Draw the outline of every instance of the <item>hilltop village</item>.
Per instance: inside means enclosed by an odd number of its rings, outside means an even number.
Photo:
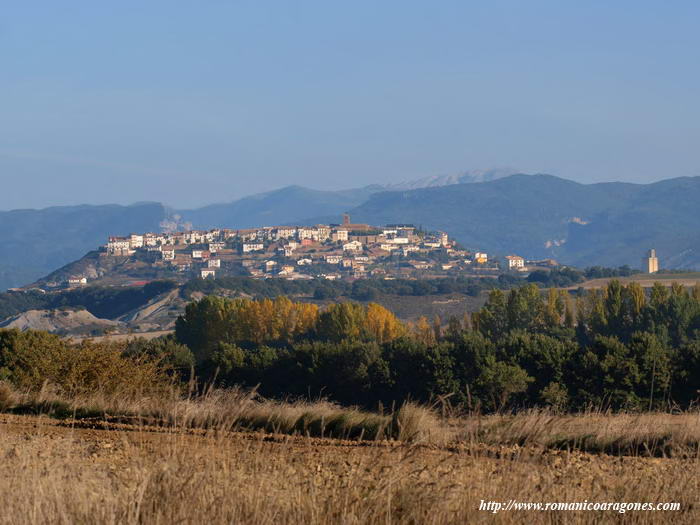
[[[346,214],[342,224],[307,226],[278,226],[236,230],[230,229],[197,230],[134,234],[122,237],[112,236],[99,252],[99,258],[110,264],[143,268],[160,277],[175,277],[182,280],[231,276],[245,276],[262,279],[268,278],[350,280],[368,277],[388,279],[403,278],[430,278],[461,275],[494,276],[505,270],[524,272],[535,266],[556,267],[556,261],[527,261],[522,257],[511,255],[500,261],[491,260],[486,252],[464,250],[444,232],[424,230],[408,224],[390,224],[382,227],[352,223]],[[98,277],[85,274],[72,274],[63,285],[69,287],[82,286]]]
[[[282,277],[289,279],[324,279],[361,278],[369,276],[392,277],[408,277],[420,274],[440,274],[473,268],[480,272],[498,271],[498,266],[490,265],[487,253],[462,250],[445,232],[427,232],[408,224],[392,224],[381,227],[351,223],[349,216],[345,214],[343,224],[307,226],[281,226],[234,230],[228,229],[198,230],[157,233],[132,234],[124,237],[110,237],[101,251],[102,257],[131,257],[140,256],[150,259],[152,265],[167,268],[191,277],[210,278],[227,275],[246,275],[257,278]],[[73,285],[86,284],[87,278],[80,276],[74,276],[69,284]],[[525,261],[518,257],[521,268]]]

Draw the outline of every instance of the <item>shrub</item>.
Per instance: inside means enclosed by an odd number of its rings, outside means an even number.
[[[0,372],[3,378],[19,389],[37,392],[48,382],[62,394],[68,396],[99,393],[107,395],[118,395],[131,398],[159,393],[169,389],[170,382],[167,373],[169,367],[160,360],[146,354],[131,356],[126,353],[126,343],[99,343],[87,341],[74,345],[46,332],[9,330],[0,331]]]

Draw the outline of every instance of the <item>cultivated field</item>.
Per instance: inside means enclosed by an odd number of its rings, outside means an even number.
[[[400,417],[341,409],[325,403],[288,405],[253,401],[237,393],[223,394],[201,401],[169,406],[159,418],[117,417],[50,418],[45,416],[6,414],[0,416],[0,523],[308,523],[312,524],[419,523],[601,523],[698,523],[700,419],[697,414],[604,415],[562,416],[538,411],[516,416],[445,417],[414,406]],[[507,502],[512,499],[521,502],[680,502],[680,511],[593,511],[479,510],[481,500]],[[344,439],[317,437],[331,420],[344,422],[346,436],[355,425],[376,428],[401,421],[398,432]],[[303,432],[297,423],[303,419],[308,424]],[[216,417],[216,411],[229,406],[224,415]],[[77,415],[78,406],[64,406]],[[313,424],[313,415],[320,417],[321,425]],[[259,424],[265,417],[275,425]]]
[[[568,289],[577,289],[580,287],[587,289],[601,288],[605,287],[613,280],[617,280],[626,285],[634,281],[645,288],[650,288],[657,282],[670,286],[674,283],[687,287],[692,287],[700,282],[700,272],[683,273],[655,274],[651,275],[647,274],[638,274],[627,277],[606,278],[594,279],[573,286]]]

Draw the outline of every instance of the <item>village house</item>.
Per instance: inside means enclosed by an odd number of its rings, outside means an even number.
[[[288,265],[283,265],[278,273],[280,275],[288,275],[293,274],[295,270],[294,266]]]
[[[207,261],[207,267],[210,268],[220,268],[221,266],[221,260],[217,258],[212,258]]]
[[[384,242],[391,244],[402,245],[408,245],[410,240],[406,237],[394,237],[390,239],[388,239]]]
[[[473,260],[479,264],[486,264],[488,261],[488,257],[487,253],[481,252],[475,252],[474,255]]]
[[[274,231],[274,236],[275,240],[279,240],[290,239],[295,238],[297,233],[297,227],[279,227]]]
[[[340,228],[342,229],[336,229],[332,231],[331,236],[331,240],[335,242],[343,242],[348,241],[348,233],[349,233],[347,229],[344,229]]]
[[[298,260],[297,260],[296,264],[300,266],[313,264],[313,260],[310,258],[303,258]]]
[[[192,259],[191,255],[183,253],[177,253],[176,251],[174,258],[170,262],[171,265],[175,267],[178,271],[182,271],[186,270],[190,268],[192,263]]]
[[[257,251],[261,251],[265,248],[263,243],[243,243],[242,247],[242,251],[243,253],[247,253]]]
[[[110,255],[123,256],[130,255],[134,253],[134,251],[131,247],[131,243],[129,238],[125,237],[118,237],[109,237],[107,245],[107,251]]]
[[[297,234],[299,240],[309,239],[313,239],[313,235],[314,233],[312,228],[304,227],[302,227],[298,229]]]
[[[185,243],[185,234],[182,232],[176,232],[178,233],[174,233],[169,236],[167,244],[178,245],[184,245]]]
[[[140,234],[135,234],[131,233],[129,237],[130,246],[133,250],[134,249],[140,248],[144,246],[144,236]]]
[[[215,253],[220,250],[225,248],[225,243],[223,242],[210,242],[208,246],[208,248],[211,253]]]
[[[366,272],[364,266],[357,266],[359,267],[354,267],[353,270],[352,274],[354,278],[361,278],[366,276]]]
[[[331,233],[331,229],[329,227],[322,225],[317,225],[312,232],[312,240],[319,242],[323,242],[330,238]]]
[[[171,248],[161,248],[161,255],[163,260],[173,260],[175,257],[175,250]]]
[[[240,237],[242,241],[251,241],[257,239],[258,232],[257,229],[241,229],[243,230],[238,230],[238,237]]]
[[[363,248],[363,244],[357,240],[353,240],[345,244],[343,244],[343,250],[346,251],[362,251]]]
[[[67,285],[70,287],[82,286],[87,284],[87,278],[85,277],[69,277],[67,281]]]
[[[416,245],[410,245],[406,246],[401,246],[402,254],[404,257],[409,255],[412,252],[416,252],[420,251],[420,247]]]
[[[508,269],[517,269],[524,268],[525,264],[524,258],[519,256],[514,255],[510,255],[505,257],[508,265]]]
[[[277,265],[276,261],[269,260],[264,263],[264,268],[267,273],[272,272]]]
[[[329,264],[336,264],[340,263],[343,259],[343,255],[326,255],[324,258],[325,262]]]
[[[559,266],[559,264],[556,260],[552,259],[544,259],[540,260],[528,260],[524,263],[529,267],[538,267],[553,268]]]
[[[211,278],[215,278],[216,276],[216,270],[212,268],[203,268],[205,269],[201,269],[200,274],[201,278],[204,279]]]
[[[144,234],[143,239],[143,244],[148,247],[151,246],[156,246],[159,244],[158,239],[158,235],[154,233],[148,233]]]

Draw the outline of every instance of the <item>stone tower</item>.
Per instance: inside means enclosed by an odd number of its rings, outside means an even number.
[[[652,274],[658,272],[659,268],[658,260],[655,249],[650,249],[647,254],[647,255],[642,261],[642,270],[646,273]]]

